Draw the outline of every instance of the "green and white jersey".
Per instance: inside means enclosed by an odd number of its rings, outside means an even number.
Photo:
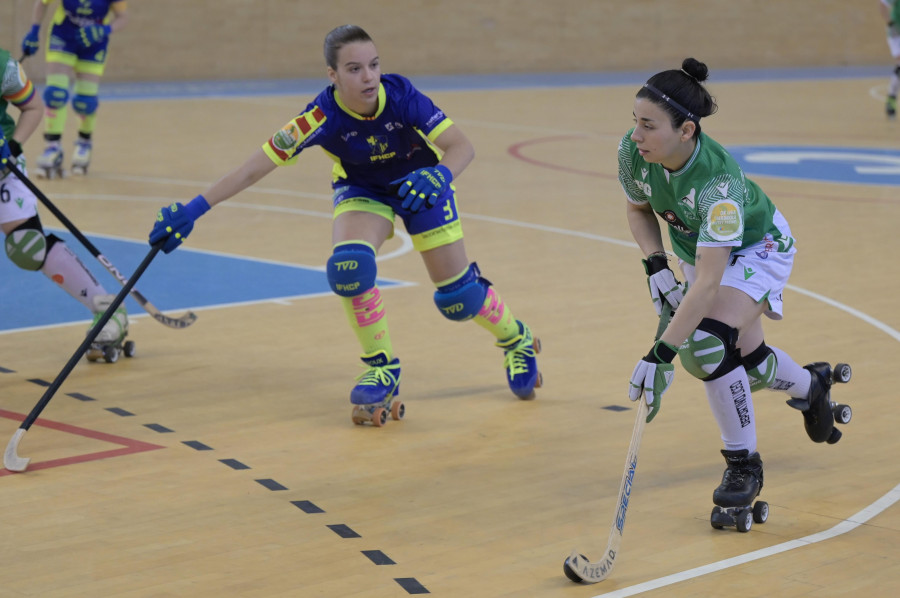
[[[633,128],[623,137],[618,150],[618,176],[628,200],[635,204],[648,204],[668,224],[672,247],[677,256],[689,264],[694,264],[698,246],[730,246],[733,252],[758,243],[768,234],[776,251],[788,251],[793,244],[793,239],[779,231],[772,220],[777,209],[759,186],[745,177],[743,172],[732,156],[720,145],[704,133],[700,134],[695,150],[686,164],[678,171],[670,172],[660,164],[645,162],[630,137]]]

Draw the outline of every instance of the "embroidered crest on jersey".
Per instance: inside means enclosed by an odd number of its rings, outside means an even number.
[[[289,122],[269,139],[269,146],[281,160],[286,161],[294,154],[301,144],[315,133],[326,119],[325,115],[320,108],[316,107],[312,110],[304,113]]]
[[[708,231],[713,238],[719,241],[731,241],[739,237],[743,231],[743,224],[741,211],[736,203],[730,200],[724,199],[713,204],[709,210],[708,215]]]
[[[387,137],[382,135],[370,135],[366,140],[371,150],[370,161],[372,162],[376,162],[390,159],[396,156],[396,152],[388,152],[389,144],[387,141]]]

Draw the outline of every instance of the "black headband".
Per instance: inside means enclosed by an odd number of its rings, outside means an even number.
[[[689,111],[671,97],[665,94],[655,87],[648,83],[642,86],[654,94],[670,105],[683,115],[688,119],[698,124],[700,117]]]

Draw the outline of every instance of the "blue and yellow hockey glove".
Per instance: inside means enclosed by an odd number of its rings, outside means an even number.
[[[111,32],[111,27],[108,25],[102,25],[92,24],[79,29],[77,36],[78,43],[85,49],[101,42],[109,36]]]
[[[157,215],[156,220],[149,236],[149,242],[151,246],[165,240],[162,250],[166,253],[170,253],[179,246],[192,230],[195,220],[211,208],[203,195],[199,195],[186,205],[175,203],[170,206],[160,209]]]
[[[39,49],[39,33],[40,25],[36,24],[33,24],[30,30],[23,39],[21,46],[23,55],[26,57],[34,55]]]
[[[397,196],[404,200],[400,207],[414,212],[433,207],[439,198],[449,187],[452,180],[452,174],[448,168],[439,164],[434,167],[426,167],[414,171],[405,177],[391,182],[390,185],[398,185]]]

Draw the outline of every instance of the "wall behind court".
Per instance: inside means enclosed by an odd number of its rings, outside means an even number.
[[[363,26],[375,39],[386,71],[411,75],[658,70],[675,66],[688,54],[707,62],[712,69],[891,64],[876,0],[316,0],[128,0],[129,26],[113,38],[106,76],[108,81],[286,78],[324,77],[322,40],[331,27],[350,22]],[[29,27],[34,0],[0,0],[0,44],[18,56],[22,37]],[[44,74],[43,50],[26,63],[31,76],[40,81]],[[44,42],[49,17],[41,28]]]

